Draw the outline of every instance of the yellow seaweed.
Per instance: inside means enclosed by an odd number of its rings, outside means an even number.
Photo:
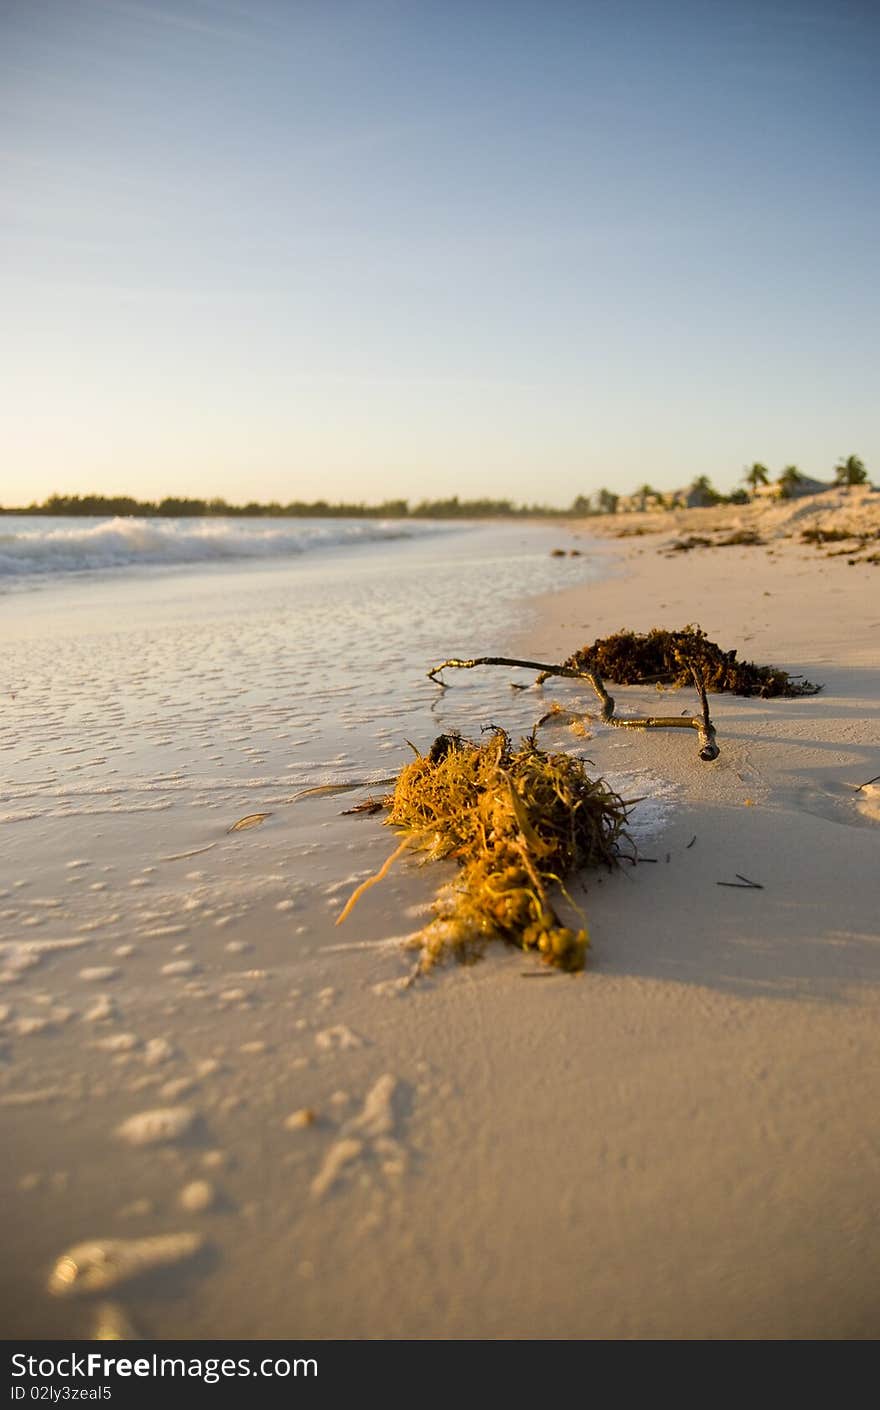
[[[439,736],[429,752],[402,768],[390,799],[387,822],[403,839],[381,874],[406,845],[432,859],[454,859],[459,865],[457,878],[438,893],[434,917],[418,936],[422,952],[421,968],[428,968],[447,953],[466,959],[480,954],[486,943],[496,937],[539,952],[547,963],[566,970],[582,970],[590,940],[585,927],[575,930],[562,924],[550,899],[553,886],[579,868],[616,863],[628,805],[603,782],[590,777],[583,761],[568,755],[544,752],[530,736],[514,749],[507,734],[498,728],[483,742],[475,743],[450,734]],[[356,892],[342,914],[346,916],[359,896]]]

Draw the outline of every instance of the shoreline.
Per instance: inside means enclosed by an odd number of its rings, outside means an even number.
[[[586,878],[585,908],[594,945],[584,975],[564,976],[497,944],[473,967],[446,966],[404,993],[395,983],[412,964],[393,939],[418,925],[438,881],[433,869],[395,868],[339,932],[327,927],[346,892],[346,853],[375,870],[391,848],[376,820],[339,818],[339,799],[317,799],[285,820],[291,846],[326,883],[321,916],[295,912],[312,931],[292,946],[280,879],[267,876],[265,901],[220,930],[197,910],[177,957],[174,936],[152,942],[181,975],[151,980],[144,949],[142,991],[130,1011],[92,1024],[93,1068],[78,1054],[73,1022],[59,1022],[56,1071],[36,1050],[25,1062],[34,1103],[11,1108],[28,1176],[12,1190],[5,1304],[11,1334],[93,1336],[96,1302],[44,1297],[51,1262],[80,1238],[202,1232],[205,1255],[110,1295],[141,1337],[518,1339],[870,1338],[875,1335],[880,1253],[875,1214],[880,1140],[877,1064],[880,974],[874,893],[879,834],[873,792],[857,800],[854,785],[878,772],[876,613],[865,600],[865,572],[793,543],[664,555],[653,537],[607,542],[611,576],[551,593],[513,650],[555,661],[607,631],[698,621],[721,646],[826,682],[820,696],[790,701],[710,697],[722,752],[715,764],[700,763],[690,733],[595,730],[582,748],[602,774],[663,785],[641,849],[644,864]],[[182,1144],[127,1149],[106,1129],[141,1107],[188,1105],[201,1123]],[[205,892],[197,857],[174,870],[181,903]],[[182,1207],[181,1193],[198,1180],[211,1182],[216,1199],[203,1213]],[[625,711],[655,708],[655,690],[613,689]],[[561,683],[529,696],[539,714],[552,699],[584,697]],[[260,829],[243,835],[254,875],[263,867]],[[717,887],[738,872],[764,884],[760,892]],[[77,1168],[61,1169],[63,1148],[79,1150]],[[55,1169],[45,1166],[47,1137],[60,1150]],[[136,1046],[111,1046],[130,1030]],[[591,520],[569,530],[593,535]]]

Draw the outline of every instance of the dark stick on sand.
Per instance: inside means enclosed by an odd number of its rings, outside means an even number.
[[[854,791],[860,791],[874,783],[880,781],[880,774],[855,787]]]
[[[700,758],[705,761],[716,760],[720,751],[716,739],[715,729],[710,717],[707,694],[702,680],[692,667],[692,673],[701,703],[701,715],[693,717],[650,717],[621,719],[614,714],[615,701],[608,693],[600,676],[591,670],[511,658],[488,656],[470,659],[450,659],[433,668],[427,673],[429,678],[442,689],[447,689],[447,683],[439,678],[439,673],[448,668],[469,669],[486,665],[515,667],[538,671],[543,677],[552,676],[587,681],[600,701],[600,719],[611,727],[628,729],[667,728],[695,728],[699,733]]]

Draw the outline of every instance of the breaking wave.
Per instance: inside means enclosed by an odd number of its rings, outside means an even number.
[[[118,517],[113,519],[68,521],[54,519],[0,520],[0,578],[12,579],[32,576],[101,571],[138,566],[180,565],[254,559],[283,558],[315,550],[389,541],[437,531],[436,526],[403,524],[393,520],[307,520],[151,519]]]

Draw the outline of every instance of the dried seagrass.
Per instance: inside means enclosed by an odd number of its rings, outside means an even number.
[[[440,735],[427,755],[420,755],[401,771],[390,799],[387,822],[404,839],[374,880],[378,880],[406,848],[422,852],[430,859],[455,859],[459,865],[458,876],[442,889],[435,904],[435,917],[416,938],[421,950],[420,970],[429,968],[447,952],[463,959],[478,955],[491,939],[502,939],[539,953],[548,964],[573,972],[583,968],[589,943],[586,927],[575,930],[561,923],[550,897],[555,886],[564,888],[565,879],[581,867],[616,864],[629,806],[600,779],[590,779],[583,761],[564,754],[546,753],[529,736],[515,750],[506,732],[497,728],[485,742],[473,743],[455,734]],[[339,919],[345,919],[363,886],[352,897]]]

